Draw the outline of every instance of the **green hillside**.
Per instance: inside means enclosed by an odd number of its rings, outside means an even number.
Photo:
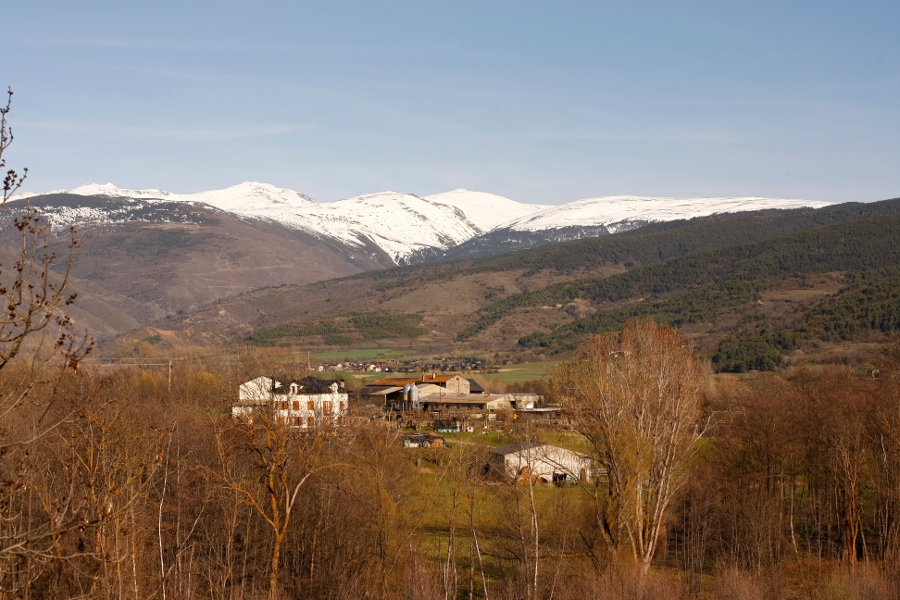
[[[249,336],[246,340],[255,345],[265,346],[312,338],[320,338],[325,345],[348,345],[355,342],[393,338],[414,338],[422,335],[426,332],[420,325],[422,315],[396,314],[383,312],[369,313],[355,312],[298,324],[288,324],[258,331]]]
[[[900,215],[856,220],[790,234],[779,238],[712,251],[700,252],[661,263],[635,268],[625,273],[608,277],[590,277],[550,286],[540,290],[514,295],[482,308],[475,323],[459,334],[461,340],[474,336],[518,308],[566,303],[576,299],[584,299],[598,305],[641,299],[646,307],[628,307],[622,314],[639,312],[645,316],[657,312],[651,305],[663,296],[700,288],[698,294],[715,295],[718,288],[727,303],[728,287],[741,282],[755,282],[762,279],[797,274],[813,274],[837,271],[856,271],[900,265]],[[597,333],[608,329],[603,314],[595,314],[580,320],[549,336],[530,337],[522,341],[524,345],[538,345],[567,350],[573,342],[561,342],[573,333]],[[690,307],[704,301],[688,299],[672,300]],[[661,305],[658,310],[664,311],[669,305]],[[560,341],[551,341],[554,336]]]
[[[795,232],[847,221],[884,216],[900,215],[900,198],[871,203],[845,203],[818,209],[773,210],[714,215],[707,217],[650,224],[624,233],[557,244],[495,256],[397,268],[359,274],[352,278],[373,280],[380,290],[412,285],[442,278],[506,271],[524,271],[526,275],[544,271],[566,274],[582,274],[604,265],[615,264],[629,268],[657,263],[703,251],[724,248],[778,237]]]

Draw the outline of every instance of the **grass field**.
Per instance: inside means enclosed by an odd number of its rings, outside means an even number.
[[[473,433],[462,432],[456,433],[440,433],[451,447],[455,444],[465,444],[469,445],[480,444],[493,448],[515,443],[522,438],[520,427],[509,423],[507,427],[502,427],[497,423],[497,429],[483,433],[477,430]],[[537,437],[540,441],[578,452],[586,452],[588,448],[586,442],[579,434],[573,432],[549,431],[540,431]]]
[[[376,347],[368,347],[328,352],[316,352],[314,355],[316,359],[320,361],[349,360],[357,361],[362,360],[395,360],[413,358],[421,356],[423,352],[419,349],[392,349]]]
[[[453,471],[452,456],[465,441],[466,436],[474,437],[478,434],[451,434],[445,436],[452,447],[444,449],[408,449],[405,456],[416,465],[416,482],[410,485],[420,496],[411,514],[415,514],[419,529],[426,534],[428,542],[420,546],[431,560],[438,563],[446,561],[450,532],[450,516],[453,509],[454,488],[458,492],[457,518],[458,536],[457,561],[464,570],[469,559],[469,507],[474,508],[473,523],[481,538],[486,576],[490,584],[511,567],[510,556],[516,546],[518,534],[528,527],[529,516],[528,485],[515,485],[511,482],[480,481],[470,488],[459,479],[460,473]],[[550,541],[572,527],[576,521],[575,515],[582,514],[591,502],[589,491],[576,486],[557,487],[543,484],[534,487],[535,507],[541,525],[542,541]],[[495,432],[488,436],[477,436],[490,445],[497,442],[510,444],[511,438]]]
[[[504,381],[511,383],[546,378],[549,373],[559,364],[559,361],[545,361],[543,362],[535,362],[507,365],[499,367],[500,375]]]
[[[460,372],[465,377],[480,375],[479,381],[483,379],[493,380],[498,377],[505,383],[515,383],[545,378],[558,365],[560,361],[543,361],[506,365],[498,367],[499,373],[484,374]],[[353,361],[376,360],[399,360],[413,358],[426,358],[419,350],[396,350],[370,347],[344,351],[317,353],[313,355],[318,361],[338,361],[349,360]],[[326,373],[325,376],[338,378],[349,376],[353,376],[365,381],[390,377],[404,377],[399,373],[380,373],[343,371],[339,373]]]

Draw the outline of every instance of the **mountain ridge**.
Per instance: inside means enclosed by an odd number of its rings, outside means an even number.
[[[610,278],[611,282],[637,276],[643,265],[653,273],[667,270],[661,263],[690,264],[689,255],[701,257],[724,248],[759,244],[846,222],[891,218],[900,215],[900,199],[869,203],[846,203],[822,209],[770,210],[720,215],[656,224],[632,231],[497,256],[406,266],[362,273],[303,286],[282,286],[245,292],[152,325],[153,330],[184,339],[198,339],[198,335],[230,339],[280,325],[303,323],[337,314],[364,311],[384,311],[424,315],[424,322],[431,334],[416,343],[453,347],[485,346],[494,350],[524,347],[517,342],[535,332],[547,333],[574,319],[616,307],[618,301],[595,302],[593,298],[570,295],[560,299],[552,290]],[[648,290],[642,289],[618,299],[626,304],[647,297]],[[518,302],[532,296],[536,302]],[[815,234],[805,233],[806,240]]]
[[[245,182],[225,189],[183,194],[157,189],[135,190],[120,188],[112,184],[85,184],[69,192],[59,191],[27,196],[33,198],[64,194],[138,200],[153,203],[176,202],[199,203],[248,219],[268,221],[324,239],[329,238],[362,251],[374,244],[397,264],[407,264],[451,258],[455,248],[468,244],[480,255],[624,231],[649,223],[717,214],[773,208],[822,207],[832,203],[808,200],[755,197],[673,197],[609,196],[595,197],[559,205],[525,204],[494,194],[462,189],[426,196],[394,191],[372,193],[327,203],[321,203],[300,192],[258,182]],[[78,214],[71,214],[71,224],[77,225]]]

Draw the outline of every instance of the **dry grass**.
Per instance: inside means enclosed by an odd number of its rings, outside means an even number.
[[[652,571],[642,575],[636,564],[625,562],[611,566],[601,573],[588,572],[576,577],[567,578],[565,585],[559,587],[553,597],[559,600],[678,600],[687,597],[687,591],[679,579],[669,572]]]

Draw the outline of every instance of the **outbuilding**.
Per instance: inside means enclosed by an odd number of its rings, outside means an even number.
[[[496,475],[509,479],[531,476],[541,481],[559,483],[567,480],[586,481],[592,478],[591,460],[576,452],[560,447],[533,441],[527,441],[494,449],[490,457],[491,469]]]

